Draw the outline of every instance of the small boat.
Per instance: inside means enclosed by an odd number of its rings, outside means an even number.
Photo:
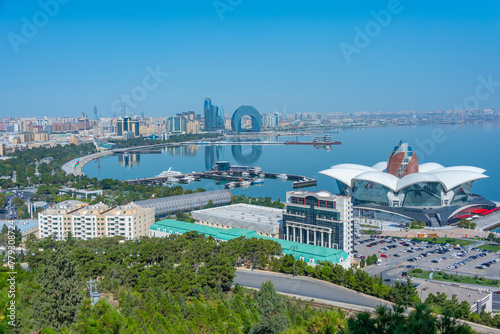
[[[262,184],[264,183],[264,179],[260,178],[256,179],[253,181],[253,184]]]
[[[254,172],[254,173],[258,173],[262,172],[262,168],[261,167],[253,166],[254,167],[250,167],[250,170]]]
[[[288,178],[289,177],[285,174],[278,174],[277,176],[276,174],[276,178],[281,179],[279,180],[286,181]]]
[[[249,181],[241,181],[240,183],[240,187],[245,188],[249,187],[251,184],[251,182]]]
[[[314,138],[313,142],[331,142],[332,138],[331,135],[325,135],[323,136],[318,136]]]
[[[259,176],[261,178],[265,178],[265,174],[264,173],[260,173]]]
[[[240,174],[244,177],[248,177],[251,175],[247,172],[245,171]]]
[[[235,182],[230,182],[228,183],[227,184],[226,182],[225,187],[230,189],[235,188],[236,184]]]
[[[172,177],[168,177],[167,180],[168,183],[178,183],[180,180],[177,178],[170,176]]]
[[[189,176],[186,176],[179,180],[183,183],[190,183],[196,180],[195,179],[192,175],[191,175],[187,175]]]

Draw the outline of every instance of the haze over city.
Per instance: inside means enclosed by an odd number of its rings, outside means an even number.
[[[497,108],[500,101],[498,64],[500,4],[496,2],[362,1],[351,2],[243,1],[138,2],[124,1],[61,1],[54,5],[50,2],[2,1],[0,5],[1,57],[0,67],[2,96],[0,116],[16,115],[29,117],[54,116],[78,117],[83,112],[90,113],[96,105],[104,117],[111,117],[123,95],[130,95],[135,87],[142,87],[145,77],[153,71],[163,74],[147,82],[147,90],[137,91],[127,112],[166,117],[190,110],[201,113],[204,98],[209,97],[223,104],[227,113],[245,104],[254,105],[261,113],[332,112],[423,110],[454,109],[470,96],[475,96],[477,86],[489,81],[489,86],[480,90],[481,99],[465,101],[469,107]]]

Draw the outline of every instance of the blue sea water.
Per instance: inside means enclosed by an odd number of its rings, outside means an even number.
[[[394,146],[401,140],[407,141],[416,153],[420,163],[429,162],[436,162],[446,166],[470,165],[486,169],[485,173],[490,178],[476,181],[472,188],[472,192],[483,196],[491,200],[500,201],[500,123],[479,123],[481,124],[451,125],[398,126],[349,129],[339,130],[339,133],[330,133],[333,140],[341,141],[342,145],[332,146],[331,150],[317,149],[311,146],[262,145],[248,146],[185,146],[165,149],[162,154],[122,156],[109,156],[90,162],[84,166],[83,172],[90,177],[105,178],[113,178],[124,180],[155,176],[168,168],[185,173],[195,171],[199,172],[211,169],[215,161],[224,160],[239,165],[260,166],[266,172],[298,174],[318,179],[318,186],[304,189],[313,191],[326,190],[336,193],[338,189],[333,179],[317,173],[335,164],[348,163],[361,164],[371,166],[380,161],[386,161]],[[267,196],[284,200],[287,191],[293,190],[291,181],[284,182],[266,179],[262,186],[254,186],[244,189],[232,189],[233,193],[256,197]],[[210,190],[225,188],[223,184],[218,185],[212,180],[204,180],[182,186],[193,189],[200,187]],[[294,137],[266,137],[265,139],[284,141],[297,139]],[[314,134],[310,136],[299,136],[298,141],[307,141],[320,134]]]

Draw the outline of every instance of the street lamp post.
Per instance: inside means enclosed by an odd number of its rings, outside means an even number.
[[[294,251],[293,252],[293,277],[295,277],[295,251],[299,250],[298,249],[298,246],[294,245],[292,246],[291,246],[290,250]]]
[[[100,248],[96,251],[96,255],[104,255],[105,253],[105,251]],[[100,260],[100,264],[102,264],[102,256],[99,256]]]
[[[254,266],[254,250],[252,250],[252,264],[251,269],[253,272]]]
[[[131,252],[129,256],[134,259],[137,260],[138,257],[140,257],[140,254],[139,254],[134,251]]]
[[[408,307],[408,291],[409,279],[407,279],[406,286],[406,300],[405,309],[409,308]]]

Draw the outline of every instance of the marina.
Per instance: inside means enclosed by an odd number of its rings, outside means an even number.
[[[210,179],[227,182],[225,188],[247,187],[251,185],[263,185],[266,179],[277,179],[283,181],[293,181],[292,185],[294,189],[308,187],[317,185],[317,180],[306,176],[291,174],[263,172],[260,167],[236,166],[231,166],[229,162],[216,162],[216,165],[212,171],[198,172],[193,172],[185,174],[171,170],[165,171],[154,177],[129,180],[125,181],[132,184],[153,185],[183,183],[187,183],[204,179]]]

